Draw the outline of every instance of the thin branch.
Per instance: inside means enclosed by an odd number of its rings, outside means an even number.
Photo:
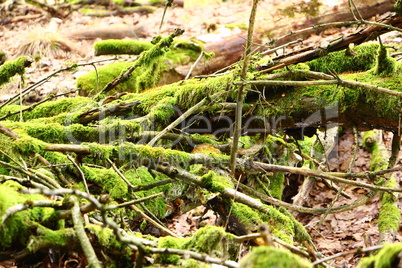
[[[37,201],[27,200],[26,202],[8,208],[4,213],[1,218],[0,226],[4,224],[6,220],[14,214],[26,210],[36,207],[47,207],[54,208],[56,209],[61,207],[61,204],[56,202],[57,201],[49,201],[45,200]]]
[[[167,9],[173,5],[173,1],[175,0],[167,0],[165,5],[163,13],[160,24],[158,31],[158,33],[159,35],[163,24]]]
[[[316,170],[312,170],[304,168],[293,167],[277,165],[268,164],[259,162],[253,162],[253,167],[250,168],[253,170],[262,170],[280,172],[289,172],[291,173],[317,177],[347,184],[365,188],[370,189],[375,191],[396,192],[402,192],[402,188],[393,188],[381,186],[378,186],[366,183],[354,181],[349,180],[338,177]]]
[[[234,178],[236,167],[236,162],[239,140],[241,135],[242,121],[242,112],[244,96],[244,89],[245,85],[241,84],[238,89],[237,96],[237,103],[235,115],[234,132],[232,145],[230,157],[230,166],[231,174]],[[244,52],[244,56],[243,64],[240,76],[240,80],[245,80],[248,72],[248,67],[251,55],[251,50],[252,42],[254,31],[254,26],[257,9],[258,4],[259,0],[253,0],[253,3],[250,15],[248,29],[246,48]]]
[[[117,205],[108,206],[104,209],[108,210],[111,210],[120,208],[136,204],[148,201],[159,197],[163,197],[164,195],[164,193],[159,193],[152,195],[142,198],[137,199],[132,201],[121,203]]]
[[[243,184],[238,185],[242,191],[251,196],[259,199],[266,203],[273,205],[278,206],[301,213],[306,213],[310,214],[317,215],[325,213],[329,209],[325,208],[313,208],[296,205],[279,200],[269,196],[262,194],[247,186]],[[377,192],[375,191],[371,191],[363,197],[349,204],[331,208],[330,211],[332,213],[338,213],[351,210],[355,208],[365,204],[375,196]]]
[[[77,200],[76,196],[71,196],[70,199],[74,202],[74,206],[71,210],[72,218],[74,226],[74,229],[81,245],[81,247],[84,253],[87,260],[88,264],[89,267],[100,268],[102,267],[101,263],[98,259],[89,239],[86,234],[85,230],[78,200]]]
[[[70,70],[75,68],[78,67],[89,65],[93,65],[95,63],[113,60],[117,60],[117,57],[113,57],[115,58],[99,60],[87,63],[75,64],[73,64],[67,67],[58,70],[52,73],[33,84],[22,91],[21,90],[21,95],[19,93],[10,98],[6,101],[0,105],[0,109],[2,108],[9,103],[21,96],[22,97],[23,96],[27,94],[32,90],[37,87],[46,82],[52,77],[61,72]]]
[[[67,157],[72,163],[79,173],[82,181],[83,181],[87,194],[90,194],[87,182],[85,178],[84,172],[82,170],[79,166],[75,161],[75,160],[71,158],[71,156],[67,154]]]
[[[31,194],[42,194],[47,196],[60,195],[75,195],[77,196],[85,199],[92,203],[96,208],[102,211],[104,211],[103,204],[94,197],[84,192],[74,189],[68,189],[62,188],[64,189],[22,189],[21,191],[22,193]]]
[[[205,53],[206,52],[202,51],[197,59],[191,67],[186,76],[184,79],[185,80],[187,80],[190,76],[192,72],[196,66],[205,54]]]
[[[314,266],[314,267],[322,263],[336,258],[345,256],[351,254],[359,254],[366,253],[378,250],[383,248],[385,246],[383,245],[379,245],[375,246],[367,248],[359,248],[352,250],[344,252],[341,252],[330,256],[316,261],[311,265]]]
[[[22,166],[16,166],[6,162],[0,160],[0,164],[4,165],[21,173],[35,180],[41,184],[45,185],[40,188],[46,187],[51,188],[60,188],[61,186],[51,178],[41,173],[39,173],[34,170],[31,170],[34,172],[31,172],[24,167]]]

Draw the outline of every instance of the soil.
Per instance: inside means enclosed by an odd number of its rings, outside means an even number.
[[[70,33],[96,27],[133,26],[143,25],[146,30],[146,36],[140,39],[149,41],[158,34],[159,26],[163,12],[163,7],[159,7],[153,14],[135,14],[100,18],[87,16],[75,11],[59,25],[57,32],[59,39],[64,41],[72,48],[72,52],[64,52],[57,56],[43,55],[37,59],[27,71],[24,80],[29,85],[72,63],[85,63],[102,59],[112,58],[107,56],[97,57],[93,56],[93,43],[98,40],[79,40],[65,39]],[[378,238],[377,220],[380,205],[377,197],[367,204],[351,211],[328,215],[321,225],[317,226],[322,216],[303,215],[299,214],[297,218],[306,226],[315,243],[318,252],[326,256],[366,246],[376,245]],[[247,23],[252,0],[233,0],[221,3],[191,8],[175,7],[167,10],[165,20],[160,33],[165,36],[177,28],[185,29],[182,39],[197,38],[212,42],[218,40],[225,35],[238,34],[237,30],[220,30],[222,25],[231,24]],[[25,20],[0,26],[0,48],[8,55],[9,59],[15,58],[21,51],[23,44],[36,39],[45,33],[50,21],[48,15],[38,19]],[[51,78],[26,98],[25,103],[38,101],[50,93],[58,93],[67,92],[75,89],[75,78],[93,69],[92,65],[76,69],[72,72],[64,72]],[[335,150],[334,158],[329,161],[335,162],[334,170],[345,172],[351,157],[353,148],[353,133],[344,131]],[[262,16],[258,17],[258,23],[270,23],[274,24],[275,20],[289,19],[278,11],[288,4],[293,4],[293,0],[283,1],[261,1],[259,8]],[[200,213],[204,208],[199,208],[182,215],[176,215],[171,221],[170,227],[180,234],[196,231]],[[327,207],[332,201],[336,193],[330,190],[323,183],[316,183],[305,205],[313,207]],[[332,29],[318,35],[314,35],[303,42],[305,46],[324,43],[328,40],[352,31],[351,29]],[[368,172],[371,155],[360,146],[352,172]],[[344,189],[352,198],[340,197],[335,206],[351,203],[367,193],[365,189],[349,186]],[[335,259],[330,264],[335,267],[355,267],[361,255],[351,254]],[[0,103],[20,91],[20,78],[16,80],[0,89]],[[36,14],[41,14],[45,12],[18,6],[16,11],[19,15]],[[332,0],[324,2],[323,8],[329,9],[346,1],[342,0],[336,1]],[[383,138],[389,149],[392,133],[383,133]],[[207,215],[204,220],[204,224],[214,224],[215,215]],[[399,35],[391,34],[386,41],[402,41]],[[402,242],[402,225],[395,241]],[[401,172],[394,174],[402,187]],[[118,60],[127,60],[127,56],[120,56]],[[96,63],[98,67],[108,63]],[[402,165],[400,156],[398,165]],[[216,29],[213,33],[210,29]]]

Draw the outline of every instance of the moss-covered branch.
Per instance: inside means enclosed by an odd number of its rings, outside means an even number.
[[[25,68],[30,66],[32,62],[31,60],[30,60],[26,57],[19,57],[18,59],[5,62],[4,64],[0,66],[0,85],[2,85],[8,82],[14,75],[18,74],[22,76],[25,72]]]

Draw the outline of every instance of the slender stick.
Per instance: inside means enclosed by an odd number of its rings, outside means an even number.
[[[101,268],[102,267],[100,261],[99,261],[93,248],[90,241],[85,232],[85,229],[82,220],[82,215],[81,215],[79,203],[76,197],[77,196],[71,196],[70,199],[74,202],[74,206],[71,210],[72,214],[72,218],[74,225],[74,229],[81,245],[83,251],[88,262],[88,266],[90,267],[97,268]]]
[[[241,134],[242,116],[243,103],[244,95],[244,91],[245,85],[241,84],[238,89],[237,102],[235,117],[234,132],[230,158],[230,165],[231,175],[234,176],[236,168],[236,159],[238,147],[239,139]],[[251,10],[248,29],[248,34],[245,52],[244,51],[244,56],[243,65],[240,77],[241,80],[245,80],[247,75],[248,67],[251,55],[252,40],[254,32],[254,24],[257,11],[257,8],[259,0],[253,0],[252,10]]]

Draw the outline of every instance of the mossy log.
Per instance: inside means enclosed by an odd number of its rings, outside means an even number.
[[[396,131],[399,125],[401,66],[395,62],[395,73],[378,74],[374,71],[379,59],[371,56],[380,46],[371,44],[355,49],[356,55],[342,64],[338,72],[347,72],[351,66],[362,72],[340,74],[329,79],[327,74],[312,72],[309,68],[342,62],[346,51],[336,52],[318,62],[299,64],[272,74],[256,72],[259,62],[252,60],[247,80],[238,81],[235,72],[215,77],[191,79],[134,93],[120,94],[110,101],[99,101],[86,97],[64,98],[43,103],[20,114],[14,114],[1,122],[0,163],[1,180],[24,182],[23,177],[29,177],[33,184],[42,186],[34,192],[55,196],[67,202],[66,195],[76,194],[96,206],[90,217],[110,227],[91,236],[92,230],[100,227],[87,226],[85,231],[91,242],[121,252],[110,257],[115,262],[121,259],[128,263],[134,245],[139,255],[159,254],[162,249],[150,248],[118,229],[126,224],[133,228],[147,228],[141,224],[131,223],[127,218],[144,222],[144,214],[161,235],[165,229],[161,220],[177,211],[184,212],[202,204],[213,210],[225,223],[227,230],[243,235],[256,230],[259,225],[269,225],[273,236],[291,244],[295,241],[312,243],[305,229],[287,209],[316,214],[327,212],[327,208],[317,209],[294,206],[282,200],[286,173],[290,173],[327,179],[377,191],[398,192],[400,188],[382,186],[346,179],[340,175],[297,167],[301,160],[295,153],[298,147],[293,139],[299,139],[303,147],[303,136],[313,136],[319,127],[324,129],[334,124],[346,128],[354,125],[359,129],[379,128]],[[229,154],[221,148],[230,146],[234,108],[237,83],[245,83],[245,106],[243,149],[238,156],[235,178],[228,177]],[[108,211],[94,198],[108,193],[114,203],[123,204],[130,200],[156,195],[156,197],[145,201],[141,208],[111,206],[117,210]],[[203,253],[203,247],[185,238],[178,240],[165,238],[168,248],[164,253],[185,254],[189,248],[196,248]],[[236,184],[242,190],[247,188],[243,183],[255,186],[258,179],[269,183],[269,187],[254,187],[258,200],[234,189]],[[166,129],[172,130],[156,140],[157,147],[144,145],[148,140],[139,140]],[[164,45],[147,50],[160,56],[172,42],[172,36],[158,41]],[[26,108],[19,105],[8,105],[0,108],[0,117]],[[207,237],[208,242],[217,237],[233,238],[221,229],[213,229]],[[172,123],[185,114],[183,124],[172,127]],[[375,89],[382,87],[396,94],[389,95]],[[169,254],[165,261],[175,263],[178,259]],[[343,206],[329,210],[335,213],[347,209]],[[68,219],[64,222],[69,230],[75,225]],[[366,82],[370,87],[346,81]],[[144,61],[150,56],[144,52],[140,58]],[[117,236],[102,237],[103,231]],[[318,76],[324,80],[307,81]],[[20,250],[29,242],[22,240]],[[180,136],[180,140],[171,140],[174,135]],[[222,249],[209,243],[209,248]],[[204,146],[196,147],[197,142],[202,142]],[[53,225],[52,231],[60,231]],[[119,218],[120,213],[128,216]]]

